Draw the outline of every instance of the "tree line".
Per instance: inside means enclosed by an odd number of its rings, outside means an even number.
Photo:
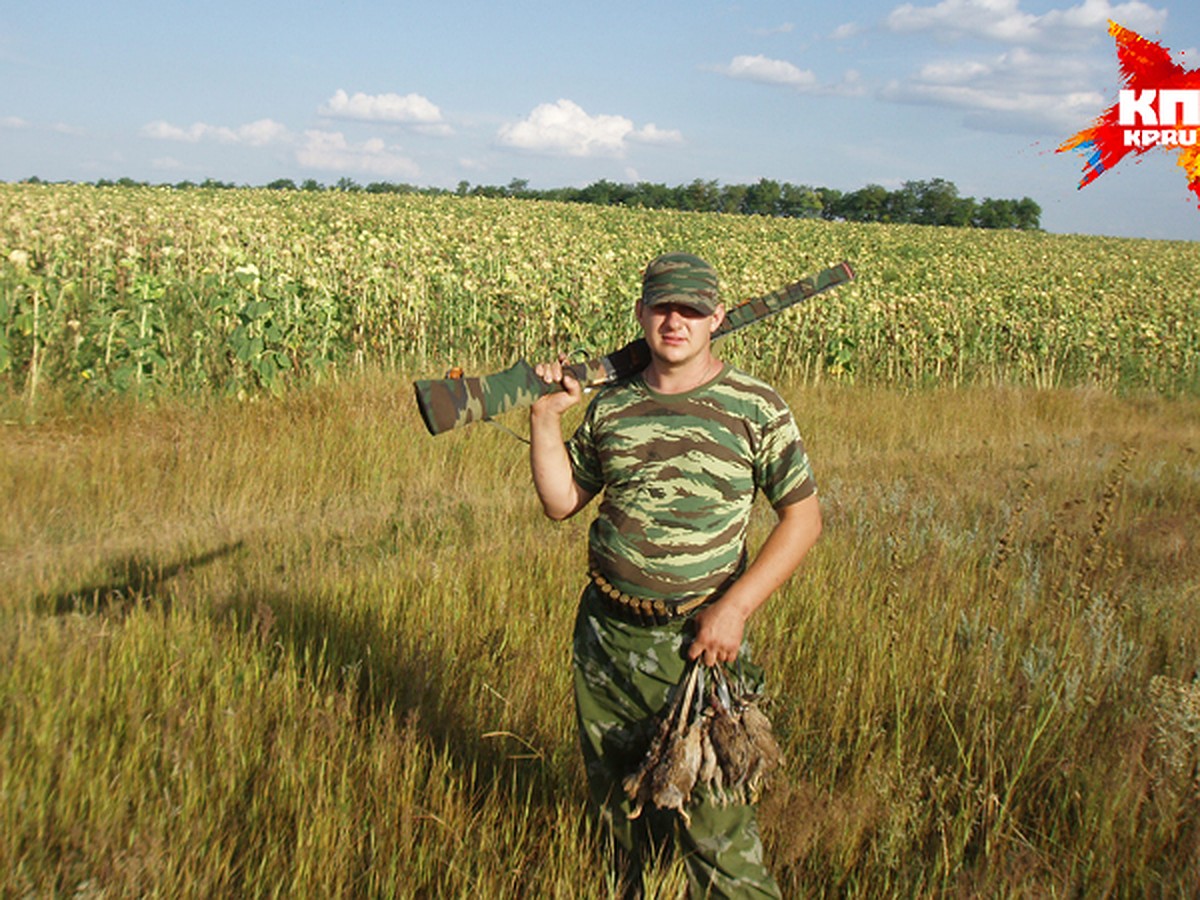
[[[1041,207],[1029,197],[1019,199],[962,197],[954,183],[943,178],[907,181],[894,191],[874,183],[853,191],[794,184],[763,178],[752,184],[722,184],[715,180],[698,179],[673,187],[654,182],[618,183],[603,179],[582,188],[531,189],[526,179],[514,179],[504,186],[474,185],[462,180],[453,191],[391,182],[374,182],[363,185],[345,176],[329,187],[311,178],[299,182],[283,177],[263,186],[268,189],[281,190],[441,194],[453,193],[463,196],[530,199],[612,206],[846,221],[1040,231]],[[172,186],[176,188],[235,188],[239,186],[210,178],[200,183],[185,181]],[[116,181],[99,180],[96,186],[149,186],[124,177]],[[37,184],[41,179],[31,178],[26,181]]]
[[[1040,230],[1041,207],[1031,198],[1007,199],[961,197],[955,184],[940,178],[924,181],[908,181],[894,191],[874,183],[849,193],[830,188],[791,184],[764,178],[753,184],[723,185],[714,180],[697,179],[688,184],[674,187],[654,183],[618,184],[604,179],[582,188],[564,188],[540,191],[529,189],[525,181],[515,180],[503,188],[459,185],[457,193],[488,196],[510,196],[608,205],[797,218],[820,218],[833,221],[895,223],[1002,229]]]

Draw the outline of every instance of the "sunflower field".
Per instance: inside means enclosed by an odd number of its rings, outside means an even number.
[[[254,393],[327,378],[367,365],[427,372],[458,364],[480,369],[557,353],[600,354],[635,336],[631,310],[642,265],[659,252],[682,249],[702,255],[719,268],[726,304],[735,304],[844,259],[859,273],[856,283],[730,339],[724,354],[768,377],[906,385],[952,384],[1095,385],[1108,389],[1192,392],[1200,385],[1200,254],[1191,242],[1163,242],[604,208],[515,200],[322,192],[0,185],[0,375],[10,392],[34,397],[47,386],[75,393]]]

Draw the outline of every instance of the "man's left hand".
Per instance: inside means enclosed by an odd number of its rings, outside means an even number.
[[[694,618],[695,636],[688,650],[689,659],[702,658],[706,666],[735,661],[740,651],[746,622],[776,589],[781,586],[796,569],[821,532],[821,516],[816,493],[799,501],[776,509],[778,520],[751,565],[718,601],[698,612]]]
[[[736,660],[741,648],[745,626],[745,618],[741,612],[723,599],[699,611],[694,617],[695,635],[688,649],[688,658],[694,660],[699,658],[706,665],[711,667],[720,663],[731,663]]]

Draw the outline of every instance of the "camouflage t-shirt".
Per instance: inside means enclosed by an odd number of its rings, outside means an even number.
[[[679,601],[713,592],[739,571],[743,563],[749,515],[757,489],[777,508],[802,500],[816,491],[809,462],[789,407],[769,385],[726,364],[715,379],[687,393],[668,395],[651,390],[640,375],[602,389],[591,402],[579,427],[566,443],[576,481],[586,492],[604,495],[588,536],[591,562],[614,586],[631,595]]]

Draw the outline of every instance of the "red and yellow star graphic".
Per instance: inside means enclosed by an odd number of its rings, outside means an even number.
[[[1056,152],[1078,151],[1086,158],[1080,188],[1089,184],[1118,163],[1130,152],[1140,156],[1152,147],[1178,153],[1177,163],[1187,174],[1189,187],[1200,202],[1200,127],[1193,121],[1175,129],[1173,119],[1170,128],[1154,129],[1134,128],[1120,120],[1121,104],[1117,102],[1105,110],[1092,126],[1079,132],[1059,146]],[[1125,89],[1141,96],[1142,103],[1136,104],[1139,111],[1148,108],[1147,101],[1163,96],[1163,92],[1200,92],[1200,69],[1187,70],[1172,61],[1170,50],[1110,20],[1109,32],[1115,39],[1120,73]],[[1167,94],[1176,100],[1184,94]],[[1157,92],[1154,96],[1143,92]],[[1195,102],[1200,103],[1200,93]]]

